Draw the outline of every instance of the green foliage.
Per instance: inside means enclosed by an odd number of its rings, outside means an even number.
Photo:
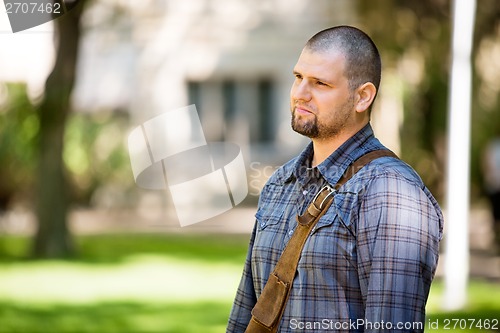
[[[25,84],[9,84],[2,87],[4,97],[0,103],[0,209],[8,205],[8,203],[17,192],[27,194],[33,184],[34,178],[35,162],[36,152],[35,147],[39,126],[38,118],[34,109],[27,95]]]
[[[97,114],[91,114],[75,113],[70,116],[66,129],[63,159],[68,170],[73,187],[74,198],[76,202],[84,205],[89,204],[95,191],[104,186],[117,186],[121,192],[125,192],[133,187],[133,179],[128,154],[125,143],[128,120],[124,115],[107,113]]]
[[[357,2],[360,15],[364,18],[363,22],[367,22],[365,29],[372,37],[380,49],[384,70],[397,72],[402,92],[404,119],[400,128],[401,148],[401,157],[415,168],[436,197],[440,199],[444,196],[443,190],[445,166],[444,147],[447,123],[448,68],[450,51],[450,3],[430,0],[418,1],[410,1],[380,0],[375,7],[371,1],[361,0]]]
[[[403,92],[404,120],[400,130],[402,153],[402,158],[415,167],[435,195],[440,199],[444,199],[444,190],[446,166],[446,143],[447,135],[449,79],[451,61],[451,5],[451,1],[424,0],[420,1],[402,0],[380,0],[375,7],[370,0],[357,0],[357,6],[365,29],[373,38],[380,49],[385,70],[389,69],[396,72],[400,78]],[[498,78],[491,73],[498,73],[497,56],[494,50],[499,40],[500,7],[497,0],[481,0],[477,6],[473,56],[473,79],[471,147],[462,147],[471,151],[471,177],[472,199],[477,199],[482,193],[481,154],[488,141],[495,135],[500,135],[500,112]],[[483,56],[490,51],[490,56]]]
[[[85,205],[89,204],[95,191],[106,186],[115,186],[117,191],[126,192],[134,187],[128,154],[125,144],[128,127],[128,119],[123,113],[100,113],[96,114],[74,113],[69,115],[65,131],[64,148],[63,158],[71,186],[74,202]],[[0,209],[7,208],[9,203],[13,198],[25,201],[30,201],[35,183],[35,172],[37,164],[37,142],[39,130],[39,121],[36,108],[28,97],[25,84],[9,84],[0,87]]]

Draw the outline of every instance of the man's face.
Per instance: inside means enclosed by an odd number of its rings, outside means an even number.
[[[291,99],[292,127],[294,131],[311,138],[326,139],[336,136],[345,129],[349,129],[354,124],[355,118],[354,98],[348,87],[348,81],[344,74],[345,59],[342,54],[333,51],[316,52],[306,49],[301,54],[294,69],[295,80],[291,89]]]

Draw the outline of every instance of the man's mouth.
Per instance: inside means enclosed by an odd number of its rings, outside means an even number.
[[[310,110],[304,107],[300,106],[296,106],[295,108],[295,112],[298,114],[305,115],[313,114],[314,113]]]

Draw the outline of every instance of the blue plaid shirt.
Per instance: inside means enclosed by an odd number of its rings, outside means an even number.
[[[422,332],[425,324],[425,306],[438,261],[439,243],[442,237],[443,217],[437,202],[414,170],[401,160],[389,157],[382,157],[369,163],[336,192],[333,203],[327,212],[318,222],[305,244],[285,311],[278,332]],[[297,157],[284,165],[273,174],[262,190],[256,215],[256,222],[252,235],[242,277],[229,319],[227,333],[244,332],[251,317],[251,311],[296,226],[296,215],[302,213],[322,186],[326,184],[334,185],[352,162],[366,153],[384,147],[374,136],[371,126],[367,125],[315,168],[308,167],[313,154],[312,143]]]

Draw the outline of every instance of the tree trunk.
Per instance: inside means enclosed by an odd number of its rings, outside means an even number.
[[[65,125],[67,117],[70,111],[70,96],[74,85],[79,42],[81,33],[80,26],[80,19],[85,1],[81,0],[79,5],[61,17],[54,21],[56,27],[55,32],[58,39],[55,65],[46,82],[44,99],[38,109],[38,113],[40,124],[38,143],[39,156],[37,173],[36,202],[36,212],[38,227],[32,250],[32,256],[39,258],[58,258],[72,256],[76,249],[67,225],[67,214],[70,201],[68,187],[65,177],[65,170],[62,156]]]

